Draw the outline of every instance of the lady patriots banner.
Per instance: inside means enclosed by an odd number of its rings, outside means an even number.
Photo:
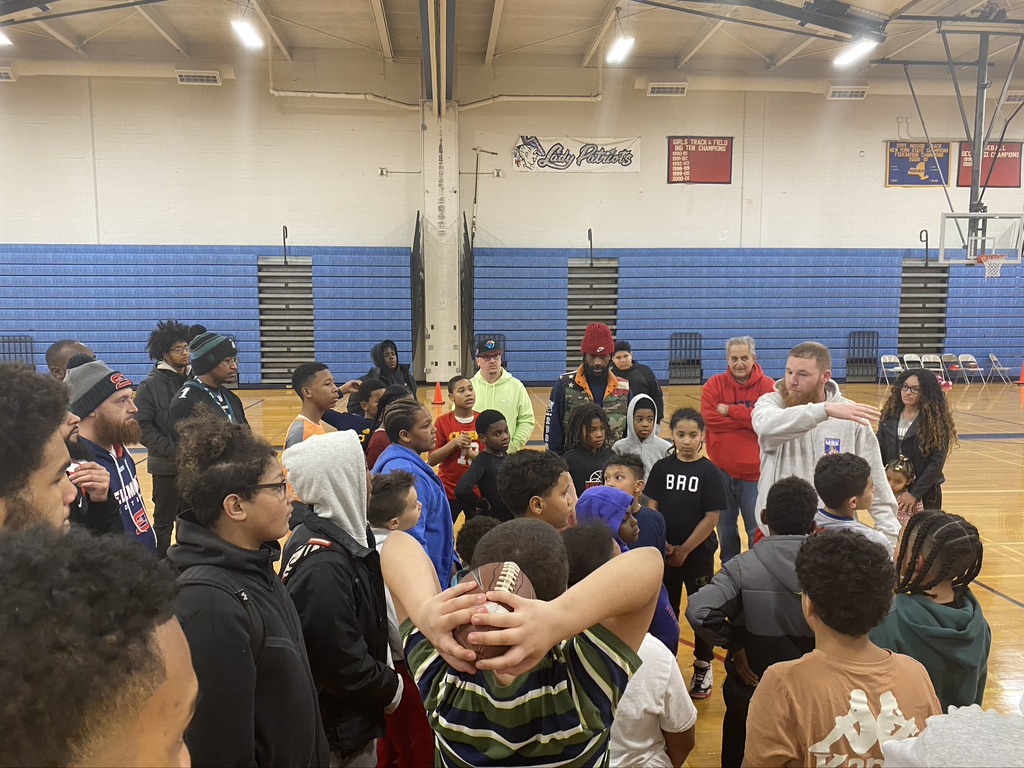
[[[566,137],[553,138],[521,135],[512,149],[513,169],[520,172],[597,173],[639,172],[640,138],[620,139],[578,139]]]

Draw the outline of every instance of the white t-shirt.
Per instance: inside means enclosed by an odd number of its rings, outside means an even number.
[[[620,702],[611,731],[610,754],[610,766],[646,766],[650,768],[671,768],[662,731],[673,733],[685,731],[696,724],[697,711],[691,700],[676,659],[660,640],[647,633],[638,651],[642,665],[627,685]]]
[[[891,560],[894,556],[894,544],[887,536],[856,519],[845,518],[834,516],[826,510],[819,509],[815,516],[814,523],[818,530],[826,529],[833,530],[848,528],[885,547]]]

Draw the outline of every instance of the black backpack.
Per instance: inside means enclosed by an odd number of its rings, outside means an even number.
[[[249,617],[250,623],[250,647],[254,663],[258,664],[266,643],[266,629],[262,615],[246,591],[229,572],[221,568],[209,565],[196,565],[186,568],[177,578],[177,585],[181,588],[194,585],[210,586],[228,593],[241,603]]]

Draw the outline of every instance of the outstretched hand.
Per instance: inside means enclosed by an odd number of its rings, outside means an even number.
[[[881,415],[880,411],[873,407],[857,403],[845,403],[827,402],[824,407],[828,417],[843,420],[848,420],[866,426],[871,426],[871,422],[879,422]]]
[[[349,395],[358,392],[362,384],[362,380],[349,380],[339,387],[339,395]]]
[[[476,673],[476,654],[458,643],[452,633],[459,626],[470,623],[474,613],[484,605],[486,598],[482,593],[468,593],[477,586],[471,578],[441,592],[426,602],[418,612],[414,623],[447,663],[454,669],[471,674]]]
[[[474,625],[494,627],[491,631],[470,633],[468,640],[471,644],[491,646],[510,646],[506,653],[492,659],[480,659],[476,665],[477,669],[494,671],[513,676],[523,674],[536,666],[553,646],[562,638],[558,636],[559,612],[547,601],[525,598],[519,595],[505,592],[487,592],[486,600],[503,604],[512,610],[507,613],[489,613],[484,607],[476,608],[471,620]]]

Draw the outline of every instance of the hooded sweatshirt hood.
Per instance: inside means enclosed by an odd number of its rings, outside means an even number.
[[[671,443],[658,436],[658,424],[655,425],[655,430],[647,439],[642,441],[638,438],[634,426],[634,413],[638,404],[646,401],[647,405],[657,413],[654,400],[646,394],[637,394],[629,403],[627,411],[626,426],[627,433],[626,437],[614,443],[612,447],[615,452],[619,454],[633,453],[640,455],[643,460],[645,468],[645,476],[649,474],[651,469],[656,462],[668,455]]]
[[[626,552],[629,548],[620,538],[619,531],[627,512],[635,500],[631,495],[619,489],[608,486],[596,486],[588,489],[580,495],[576,508],[577,519],[580,524],[601,522],[609,527],[617,544]]]
[[[288,479],[297,496],[313,508],[316,515],[332,522],[355,540],[361,542],[366,542],[367,511],[367,482],[364,455],[356,433],[346,430],[313,437],[289,448],[282,455],[282,462],[288,474]]]

